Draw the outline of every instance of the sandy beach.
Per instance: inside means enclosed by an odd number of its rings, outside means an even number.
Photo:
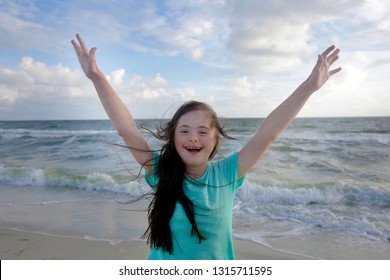
[[[0,259],[7,260],[147,260],[149,250],[144,240],[140,239],[147,225],[147,221],[144,202],[140,201],[130,204],[118,203],[110,193],[87,192],[78,190],[66,191],[62,189],[52,189],[46,188],[44,192],[39,189],[26,187],[16,188],[3,185],[0,189]],[[288,236],[280,235],[274,221],[257,225],[256,228],[246,228],[240,224],[237,217],[234,225],[236,231],[248,230],[245,239],[235,237],[234,242],[236,260],[265,260],[318,259],[343,260],[350,259],[386,260],[390,259],[390,243],[366,239],[361,237],[342,235],[316,227]],[[270,229],[274,231],[256,242],[250,240],[255,237],[251,232],[263,232]]]
[[[14,230],[0,227],[0,259],[5,260],[127,260],[143,260],[147,259],[149,249],[145,243],[141,241],[127,241],[114,244],[107,241],[94,240],[90,240],[79,238],[49,235]],[[241,240],[235,240],[236,259],[245,260],[264,259],[275,260],[304,259],[293,255],[280,253],[264,246],[247,241]]]
[[[145,241],[139,238],[147,226],[146,211],[121,211],[132,209],[145,209],[144,201],[139,201],[129,205],[116,202],[115,198],[106,193],[103,196],[99,193],[79,191],[66,192],[62,189],[46,189],[44,193],[34,188],[15,188],[11,186],[1,185],[0,206],[0,259],[5,260],[147,260],[149,249]],[[279,252],[263,245],[246,240],[236,239],[234,241],[236,259],[246,260],[265,259],[275,260],[294,259],[302,259],[302,257],[291,254]],[[50,203],[40,203],[41,199],[48,199]]]

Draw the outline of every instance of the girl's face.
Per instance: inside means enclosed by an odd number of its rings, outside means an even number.
[[[175,130],[175,148],[185,164],[187,174],[191,177],[195,178],[197,177],[201,177],[206,170],[209,158],[217,143],[217,132],[215,127],[212,123],[209,112],[202,110],[194,110],[196,111],[191,111],[181,116]]]

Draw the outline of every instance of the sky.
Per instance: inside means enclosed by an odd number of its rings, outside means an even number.
[[[96,57],[98,65],[135,118],[168,118],[184,101],[197,100],[209,103],[220,117],[265,117],[307,78],[315,64],[318,54],[334,43],[341,51],[340,58],[332,68],[340,67],[344,69],[328,81],[326,85],[313,95],[300,113],[298,117],[390,116],[390,1],[374,0],[188,0],[147,1],[139,0],[57,0],[0,0],[0,120],[99,119],[107,118],[92,84],[85,76],[81,69],[70,41],[80,32],[88,47],[97,47]]]

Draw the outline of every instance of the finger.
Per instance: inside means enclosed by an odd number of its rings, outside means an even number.
[[[337,55],[333,57],[332,57],[329,62],[330,65],[334,63],[334,62],[338,60],[339,56]]]
[[[80,54],[80,47],[75,40],[71,40],[71,42],[78,57]]]
[[[327,57],[331,51],[332,52],[335,48],[335,45],[331,45],[333,46],[328,47],[322,54],[323,57]]]
[[[76,36],[78,40],[82,51],[86,53],[88,53],[88,49],[82,38],[80,34],[76,34]]]
[[[97,49],[98,48],[94,47],[89,51],[89,55],[94,58],[95,58],[95,54]]]
[[[321,66],[324,62],[324,58],[320,53],[318,56],[317,62],[314,68],[316,68],[321,67]]]
[[[339,67],[333,70],[329,71],[329,73],[331,76],[341,71],[342,69],[343,68]]]
[[[327,62],[330,64],[332,64],[339,58],[338,54],[341,52],[339,51],[341,50],[337,49],[327,58]]]

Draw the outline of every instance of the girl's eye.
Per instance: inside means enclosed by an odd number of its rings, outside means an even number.
[[[188,132],[187,130],[183,130],[181,131],[180,132],[180,133],[185,134],[189,133]]]
[[[200,131],[200,134],[204,135],[208,134],[208,131]]]

